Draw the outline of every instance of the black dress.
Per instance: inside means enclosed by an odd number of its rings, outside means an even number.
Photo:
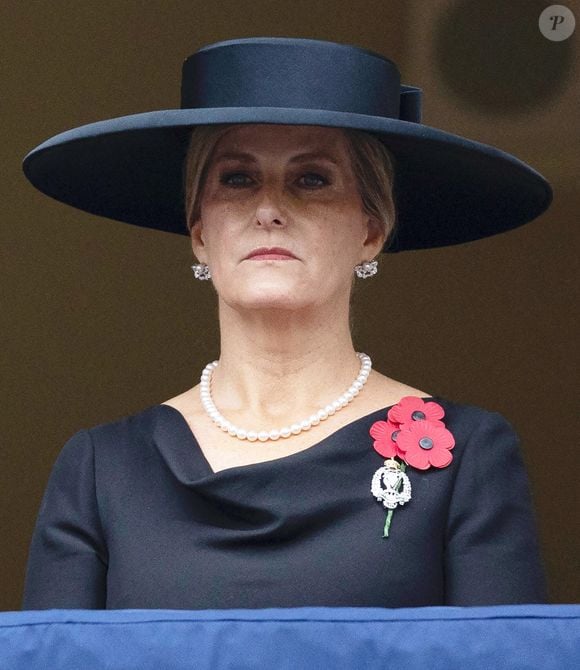
[[[155,405],[130,416],[76,432],[64,445],[51,472],[30,546],[22,609],[73,608],[120,609],[129,608],[202,609],[333,606],[409,607],[439,605],[485,605],[547,602],[546,582],[538,545],[532,499],[516,431],[500,413],[431,396],[445,409],[444,425],[455,437],[452,462],[445,468],[407,469],[413,498],[393,512],[389,538],[382,537],[386,511],[370,492],[371,478],[385,460],[374,450],[369,428],[376,420],[384,420],[391,405],[351,422],[306,450],[274,460],[213,472],[182,414],[168,405]]]

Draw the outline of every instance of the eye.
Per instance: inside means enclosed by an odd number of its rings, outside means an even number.
[[[231,172],[229,173],[225,173],[220,176],[220,183],[237,188],[246,184],[240,183],[233,183],[229,180],[234,177],[244,177],[248,176],[243,173],[235,172]]]
[[[226,172],[220,176],[220,183],[233,188],[240,188],[246,186],[247,184],[243,182],[243,178],[248,178],[247,174],[240,172]],[[329,183],[327,179],[318,173],[308,172],[303,174],[300,178],[306,177],[308,183],[304,184],[308,188],[315,188],[319,186],[323,186]],[[311,182],[318,181],[318,184]]]
[[[313,177],[322,182],[323,183],[318,185],[323,185],[328,184],[328,180],[322,176],[316,173],[310,172],[303,174],[304,177],[310,178],[309,179]],[[309,185],[316,187],[316,184],[311,184]]]

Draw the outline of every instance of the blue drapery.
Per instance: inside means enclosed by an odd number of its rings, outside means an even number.
[[[475,607],[367,608],[335,608],[323,607],[211,610],[43,610],[0,613],[0,667],[12,670],[93,670],[122,668],[188,670],[302,669],[365,670],[392,668],[399,670],[463,670],[516,669],[571,670],[580,668],[580,605],[514,605]]]

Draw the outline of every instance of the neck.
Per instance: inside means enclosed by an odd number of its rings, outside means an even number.
[[[212,386],[212,397],[219,410],[232,419],[253,418],[252,423],[270,425],[310,414],[335,399],[350,386],[360,371],[360,360],[356,355],[348,323],[348,304],[338,313],[335,307],[330,314],[317,307],[311,310],[255,310],[251,312],[234,310],[220,300],[219,310],[221,351],[218,366],[213,373]]]

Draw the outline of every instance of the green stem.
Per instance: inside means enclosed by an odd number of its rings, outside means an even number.
[[[383,537],[388,537],[389,535],[389,530],[393,513],[394,509],[390,509],[387,514],[383,533]]]
[[[383,532],[383,537],[389,537],[389,532],[394,509],[390,509],[387,514]],[[400,470],[404,473],[406,469],[406,465],[403,461],[400,465]],[[402,481],[401,484],[402,486]],[[399,490],[400,492],[400,487]]]

